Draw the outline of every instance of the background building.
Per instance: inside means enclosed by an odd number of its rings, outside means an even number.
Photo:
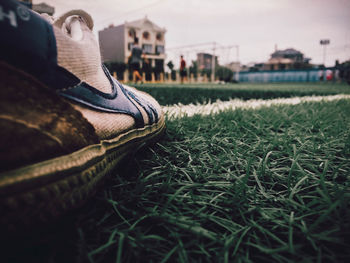
[[[304,58],[304,54],[292,48],[288,48],[290,49],[280,50],[275,50],[275,52],[271,54],[271,58],[265,64],[264,63],[263,70],[282,70],[301,69],[308,68],[312,65],[309,64],[310,59],[308,58]]]
[[[240,62],[235,62],[237,61],[233,62],[232,62],[225,65],[225,66],[234,72],[240,71],[241,67],[241,66]]]
[[[22,2],[27,6],[38,13],[43,14],[41,13],[46,13],[50,15],[51,17],[54,14],[55,10],[55,8],[43,2],[44,3],[34,4],[33,5],[32,0],[19,0]]]
[[[156,72],[160,72],[164,71],[164,61],[166,57],[165,52],[165,37],[166,29],[158,26],[146,17],[142,19],[130,22],[125,22],[124,24],[117,26],[111,26],[100,31],[99,32],[99,38],[101,53],[104,62],[113,62],[128,63],[128,61],[134,41],[136,36],[139,40],[139,44],[142,48],[145,55],[154,71]]]
[[[199,70],[211,70],[212,68],[212,61],[213,55],[206,53],[198,53],[197,56],[197,62]],[[219,64],[218,63],[218,58],[219,57],[215,56],[215,65]]]

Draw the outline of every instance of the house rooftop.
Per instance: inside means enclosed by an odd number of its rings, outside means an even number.
[[[278,57],[282,56],[280,57],[287,55],[304,55],[301,52],[296,50],[292,48],[287,48],[289,49],[281,50],[277,50],[273,53],[270,55],[274,57]]]
[[[129,22],[125,21],[125,25],[129,27],[139,28],[143,28],[146,25],[148,25],[154,29],[161,32],[166,32],[166,29],[164,28],[162,28],[155,24],[147,18],[147,16],[144,17],[144,18],[136,20]]]

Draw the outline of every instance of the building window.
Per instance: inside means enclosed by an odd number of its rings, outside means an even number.
[[[153,50],[152,49],[152,45],[150,44],[143,44],[142,46],[143,52],[147,54],[151,54]]]
[[[162,41],[163,39],[163,34],[159,32],[156,34],[156,38],[158,41]]]
[[[134,29],[129,29],[128,34],[130,38],[135,38],[136,37],[136,33]]]
[[[143,39],[147,40],[151,37],[150,36],[149,32],[145,31],[144,33],[143,31]]]
[[[156,54],[164,54],[164,46],[162,45],[156,45]]]

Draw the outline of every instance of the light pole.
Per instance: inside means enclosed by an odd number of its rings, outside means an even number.
[[[323,78],[324,82],[326,80],[325,71],[326,54],[326,46],[330,44],[330,40],[328,39],[321,39],[320,41],[320,45],[323,46],[323,67],[324,65],[323,72]]]
[[[211,71],[212,69],[211,76],[211,82],[213,83],[215,80],[215,67],[216,65],[215,56],[216,42],[213,42],[213,51],[211,65]]]
[[[240,69],[239,56],[239,46],[237,45],[233,46],[236,47],[236,59],[237,63],[236,72],[235,76],[236,75],[235,77],[238,84],[239,81],[239,73]]]

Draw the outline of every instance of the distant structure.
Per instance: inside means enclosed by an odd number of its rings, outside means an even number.
[[[303,53],[292,48],[288,48],[290,49],[280,50],[275,50],[275,52],[271,54],[271,58],[262,67],[263,70],[284,70],[301,69],[310,68],[311,65],[309,63],[311,59],[307,58],[304,58],[304,57]]]
[[[139,43],[142,48],[145,55],[152,67],[156,69],[156,71],[160,72],[164,71],[164,61],[166,57],[165,52],[165,37],[166,29],[158,26],[151,21],[146,17],[142,19],[130,22],[126,22],[123,24],[116,26],[112,25],[98,32],[101,52],[102,57],[104,62],[113,62],[128,63],[128,59],[131,53],[132,46],[134,42],[135,37],[139,38]]]
[[[307,69],[316,68],[319,66],[317,65],[310,64],[311,59],[304,57],[304,54],[296,49],[290,48],[283,50],[278,50],[275,47],[275,51],[271,54],[270,59],[266,62],[259,62],[261,63],[252,62],[241,66],[241,71],[246,72],[272,71],[296,70],[300,70]]]
[[[54,14],[55,10],[55,8],[43,2],[38,4],[34,4],[33,5],[32,0],[19,0],[22,2],[27,6],[33,10],[34,11],[41,14],[44,13],[46,13],[51,16]]]
[[[198,68],[201,70],[211,70],[212,68],[212,62],[213,56],[212,54],[204,53],[198,53],[197,56],[197,60]],[[215,65],[219,64],[218,63],[218,58],[219,57],[215,56]]]
[[[244,71],[254,72],[261,71],[265,67],[265,63],[250,62],[245,65],[241,65],[241,66],[240,70],[246,72]]]
[[[42,13],[46,13],[51,16],[54,14],[55,10],[55,8],[43,2],[44,3],[34,4],[32,6],[32,10],[37,12],[41,14]]]
[[[240,71],[241,70],[241,66],[240,62],[235,61],[230,63],[229,63],[225,65],[225,66],[234,72]]]
[[[283,50],[278,50],[276,47],[269,60],[263,63],[251,63],[242,66],[239,77],[239,81],[242,82],[268,83],[291,82],[316,82],[325,80],[326,76],[323,70],[317,65],[310,64],[311,59],[305,58],[303,53],[295,49],[291,48]]]

